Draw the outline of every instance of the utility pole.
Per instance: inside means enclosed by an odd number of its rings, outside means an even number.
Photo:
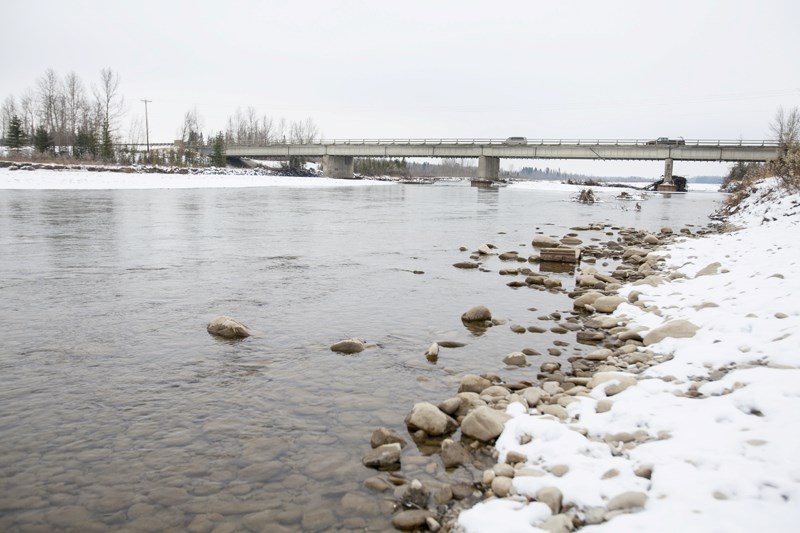
[[[145,108],[146,130],[146,146],[148,157],[149,155],[150,150],[149,141],[149,126],[148,117],[147,104],[152,102],[146,99],[142,99],[141,101],[144,102]]]

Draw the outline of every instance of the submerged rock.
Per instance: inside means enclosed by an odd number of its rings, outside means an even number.
[[[208,333],[217,336],[230,339],[239,338],[245,338],[252,335],[252,333],[247,326],[232,318],[225,316],[219,316],[210,321],[207,326]]]
[[[478,322],[490,320],[493,318],[489,309],[482,305],[478,305],[471,308],[464,313],[461,318],[463,322]]]

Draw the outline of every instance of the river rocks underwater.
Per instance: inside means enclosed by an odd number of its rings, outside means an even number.
[[[519,398],[555,413],[605,366],[651,364],[648,360],[632,362],[625,343],[640,341],[586,308],[614,305],[606,296],[616,284],[660,275],[646,257],[627,249],[651,250],[645,235],[668,241],[663,226],[698,234],[721,195],[709,193],[650,197],[637,212],[605,193],[592,206],[572,202],[569,191],[532,190],[516,186],[482,189],[457,181],[424,185],[286,178],[254,177],[247,187],[231,187],[230,176],[217,177],[214,187],[169,189],[163,180],[193,177],[159,177],[158,188],[132,189],[143,176],[75,171],[66,176],[83,189],[4,190],[0,197],[0,300],[5,319],[0,386],[0,529],[7,531],[383,531],[434,520],[446,528],[457,508],[482,498],[485,472],[497,462],[482,430],[492,428],[491,411]],[[581,239],[585,250],[579,267],[530,262],[533,237]],[[444,418],[444,431],[435,437],[404,421],[416,404],[426,403],[437,424]],[[220,316],[238,320],[251,336],[228,340],[205,331],[210,321]],[[57,179],[59,171],[1,171],[18,180]],[[478,304],[486,307],[492,319],[462,321],[460,316]],[[351,354],[330,349],[343,340]],[[475,263],[476,268],[455,268],[461,262]]]

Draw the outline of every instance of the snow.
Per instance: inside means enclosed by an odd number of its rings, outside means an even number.
[[[512,417],[496,444],[502,462],[511,450],[527,454],[527,465],[546,471],[539,477],[515,477],[513,484],[517,497],[487,500],[460,514],[459,524],[466,533],[506,531],[542,531],[536,526],[551,515],[536,502],[524,503],[543,487],[559,487],[565,506],[576,506],[584,517],[595,507],[606,507],[610,498],[627,491],[645,492],[649,499],[640,511],[606,516],[610,520],[579,529],[585,532],[645,531],[650,532],[701,531],[705,532],[796,531],[800,528],[800,359],[797,342],[800,331],[800,251],[796,235],[800,229],[800,195],[777,194],[774,180],[763,182],[730,221],[742,227],[739,231],[695,239],[690,237],[659,251],[669,266],[688,277],[653,287],[649,285],[628,286],[619,291],[622,297],[637,289],[640,301],[659,307],[662,317],[625,303],[614,314],[629,319],[628,327],[650,329],[680,318],[701,327],[691,338],[668,338],[646,349],[674,357],[638,375],[638,383],[609,398],[614,404],[608,412],[596,413],[597,402],[606,396],[599,386],[567,407],[571,419],[566,424],[528,411],[519,403],[507,407]],[[638,434],[644,442],[627,450],[607,437],[621,433]],[[555,465],[568,465],[568,473],[559,478],[547,471]],[[651,479],[634,475],[635,469],[645,466],[653,469]],[[702,274],[703,268],[718,261],[717,274]],[[523,433],[534,437],[525,445],[519,443]]]
[[[53,190],[76,189],[87,190],[110,189],[172,189],[270,187],[275,186],[301,188],[356,187],[376,185],[387,185],[387,183],[373,180],[354,180],[311,177],[269,176],[237,174],[178,174],[101,172],[36,170],[10,170],[4,167],[0,172],[0,189],[22,189]]]

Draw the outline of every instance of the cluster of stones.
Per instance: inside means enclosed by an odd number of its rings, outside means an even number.
[[[394,487],[397,506],[392,522],[397,529],[453,530],[458,512],[474,504],[478,497],[515,497],[512,480],[519,476],[565,475],[568,465],[555,465],[544,469],[529,465],[527,457],[510,452],[504,464],[495,464],[497,453],[493,446],[509,416],[504,413],[507,406],[516,401],[531,412],[570,423],[568,405],[582,396],[590,396],[594,387],[603,387],[605,398],[595,403],[598,414],[611,410],[614,396],[638,382],[634,375],[668,358],[645,348],[667,337],[692,337],[698,328],[687,321],[673,321],[647,332],[627,327],[626,317],[610,316],[624,302],[660,315],[660,310],[640,303],[638,291],[631,291],[627,299],[616,295],[623,283],[656,285],[681,277],[678,273],[664,273],[661,269],[663,259],[653,253],[654,248],[676,237],[670,228],[663,228],[656,234],[595,224],[571,229],[575,231],[604,231],[611,237],[617,232],[618,238],[585,245],[575,232],[558,240],[538,234],[531,244],[535,247],[579,247],[585,263],[576,276],[574,289],[566,294],[574,301],[572,310],[538,317],[556,322],[548,331],[559,334],[574,333],[577,343],[595,348],[587,353],[577,348],[564,364],[551,360],[540,363],[535,381],[505,382],[495,374],[463,376],[456,396],[436,405],[426,402],[416,403],[404,421],[416,445],[428,453],[438,454],[442,465],[451,476],[460,470],[473,477],[473,483],[461,481],[454,484],[428,482],[431,487],[398,474],[403,458],[404,439],[386,428],[377,429],[372,440],[373,448],[364,455],[364,465],[391,471],[388,478],[371,478],[371,487]],[[533,499],[548,504],[554,516],[536,527],[553,532],[565,532],[584,525],[598,523],[645,506],[647,495],[639,492],[623,493],[609,500],[605,507],[581,509],[563,505],[561,492],[553,486],[540,490]],[[525,281],[508,283],[513,287],[529,287],[566,293],[559,278],[536,274],[527,267],[500,269],[501,276],[525,275]],[[488,271],[481,261],[492,254],[507,262],[538,263],[538,256],[522,257],[515,251],[498,253],[495,245],[484,244],[466,261],[453,265],[458,268],[473,268]],[[603,436],[615,455],[655,437],[642,431]],[[475,306],[461,316],[463,323],[471,330],[503,324],[484,306]],[[528,357],[541,354],[528,348],[508,354],[502,361],[511,368],[529,366]],[[514,333],[545,333],[547,327],[511,324]],[[618,263],[610,274],[602,273],[593,266],[599,259]],[[560,356],[569,342],[557,341],[547,351],[550,356]],[[434,361],[439,347],[435,342],[425,354]],[[642,467],[635,474],[650,479],[651,468]],[[713,263],[699,274],[715,273],[720,265]],[[690,228],[682,228],[680,235],[694,235]],[[375,437],[393,433],[391,442]],[[521,445],[533,439],[526,434]]]

